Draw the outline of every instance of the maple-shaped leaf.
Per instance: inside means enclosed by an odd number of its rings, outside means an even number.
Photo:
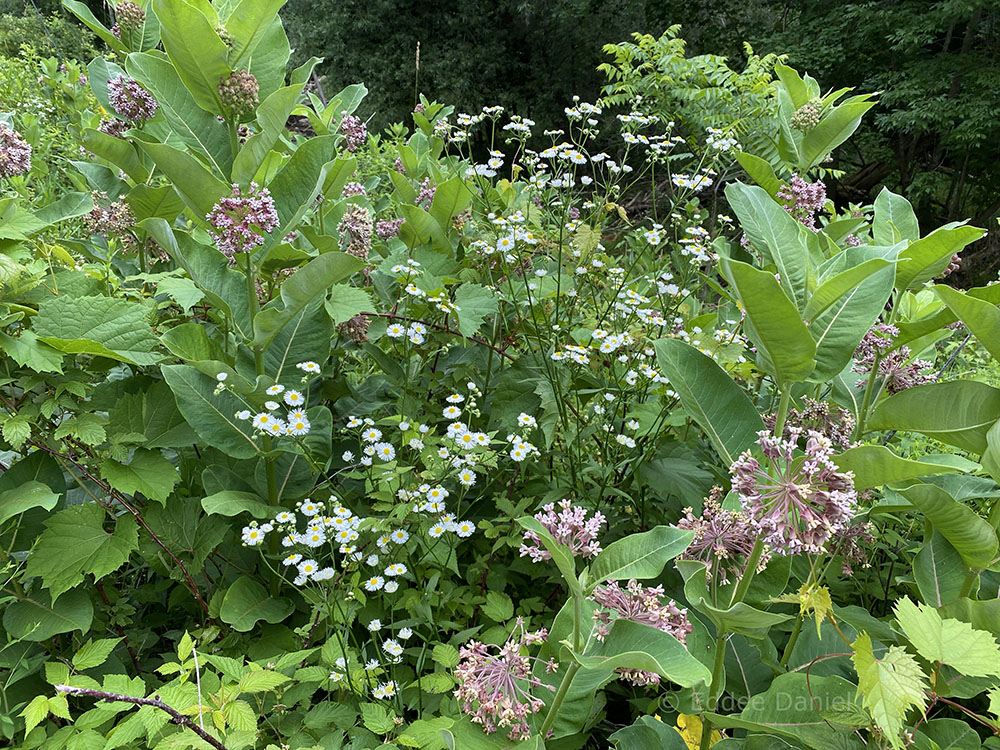
[[[907,712],[912,708],[924,709],[926,701],[925,690],[927,686],[926,677],[915,658],[899,646],[890,647],[882,660],[875,658],[870,637],[865,633],[861,633],[852,645],[852,659],[859,678],[858,690],[862,697],[864,707],[871,713],[873,719],[894,748],[901,748],[903,744],[900,737]]]
[[[832,601],[828,587],[806,583],[795,593],[772,598],[772,602],[784,602],[798,604],[800,608],[800,612],[803,617],[810,613],[814,616],[817,630],[817,636],[821,638],[821,626],[823,621],[832,614]]]
[[[918,653],[929,661],[947,664],[966,676],[975,677],[1000,676],[1000,649],[991,633],[973,628],[970,624],[954,619],[944,618],[930,605],[913,603],[908,597],[904,597],[896,606],[894,611],[899,624]]]

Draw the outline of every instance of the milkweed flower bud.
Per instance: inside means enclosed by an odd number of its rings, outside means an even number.
[[[342,117],[339,129],[340,134],[344,135],[347,143],[347,149],[352,152],[356,151],[358,148],[364,144],[367,138],[367,130],[364,122],[355,116],[346,114]]]
[[[30,170],[32,147],[16,132],[5,123],[0,123],[0,177],[7,178],[26,173]]]
[[[139,82],[120,74],[108,81],[108,94],[110,103],[117,113],[129,121],[141,124],[153,118],[158,110],[159,105],[150,93]]]
[[[137,4],[131,0],[120,0],[115,6],[115,14],[116,26],[119,31],[116,35],[120,40],[120,30],[132,31],[142,27],[145,22],[146,14],[144,10]]]
[[[807,132],[817,126],[820,120],[820,110],[821,102],[819,98],[814,98],[794,112],[790,120],[790,126],[794,129],[803,132]]]
[[[364,207],[357,204],[351,204],[347,209],[337,227],[340,236],[343,251],[365,260],[367,259],[371,248],[371,240],[373,229],[373,220],[368,210]]]
[[[226,110],[237,116],[253,110],[258,104],[259,85],[255,77],[246,70],[239,70],[221,78],[217,90],[223,106]]]

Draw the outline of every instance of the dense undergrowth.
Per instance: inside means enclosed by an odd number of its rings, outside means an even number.
[[[906,198],[883,190],[872,205],[837,207],[825,197],[830,158],[877,103],[872,95],[828,92],[769,54],[734,72],[721,59],[687,59],[674,31],[610,47],[605,100],[567,102],[565,123],[537,123],[490,105],[471,115],[422,98],[408,126],[372,134],[355,114],[367,91],[358,83],[325,100],[309,84],[315,60],[292,71],[278,2],[120,1],[110,30],[78,2],[65,3],[110,49],[83,67],[30,53],[1,60],[0,100],[13,103],[0,126],[0,255],[2,642],[0,646],[0,733],[18,748],[609,748],[997,748],[1000,653],[997,613],[1000,451],[1000,285],[957,291],[943,280],[983,230],[963,223],[921,228]],[[590,145],[613,134],[620,146],[604,153]]]

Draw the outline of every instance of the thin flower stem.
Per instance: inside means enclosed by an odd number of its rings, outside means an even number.
[[[779,661],[781,668],[786,666],[800,634],[804,620],[803,613],[800,611],[792,632]]]
[[[548,713],[539,733],[542,738],[546,737],[554,722],[560,707],[580,666],[575,660],[568,668],[554,698]]]
[[[743,576],[741,577],[730,603],[730,608],[743,601],[748,591],[765,548],[765,544],[762,537],[758,536],[755,542],[750,555],[747,561]]]
[[[787,417],[790,403],[790,386],[782,386],[778,411],[776,417],[774,434],[781,439],[784,427]]]
[[[715,657],[713,666],[712,677],[709,694],[708,709],[713,712],[721,692],[724,667],[724,660],[728,634],[725,630],[720,630],[715,646]],[[708,750],[711,745],[712,723],[706,716],[703,720],[699,750]]]

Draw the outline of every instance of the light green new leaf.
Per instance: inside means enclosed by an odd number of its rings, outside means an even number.
[[[597,647],[589,649],[586,655],[572,654],[573,658],[584,667],[590,669],[635,669],[652,672],[681,686],[687,687],[711,681],[711,673],[708,668],[690,654],[682,643],[671,635],[658,629],[619,617],[612,626],[611,631]]]
[[[54,348],[38,340],[37,336],[33,331],[24,330],[16,338],[0,331],[0,349],[23,367],[27,367],[37,372],[53,372],[62,373],[62,360],[64,355]]]
[[[800,317],[795,305],[786,295],[772,274],[738,261],[722,259],[723,264],[736,290],[746,314],[747,335],[758,348],[757,365],[765,372],[775,377],[782,386],[806,380],[816,367],[816,343]]]
[[[831,112],[823,117],[819,123],[803,135],[800,146],[799,173],[804,173],[821,163],[831,152],[849,138],[858,127],[864,114],[874,106],[876,102],[862,101],[869,95],[859,95],[838,106]]]
[[[851,471],[854,475],[854,486],[858,489],[865,489],[927,476],[958,471],[956,467],[934,463],[905,459],[898,456],[885,446],[877,445],[862,445],[851,448],[833,458],[841,471]]]
[[[157,450],[136,449],[129,464],[125,464],[109,459],[101,463],[101,476],[115,489],[127,495],[139,493],[164,505],[180,478],[176,467]]]
[[[273,624],[283,621],[293,610],[294,606],[290,600],[282,598],[273,598],[262,585],[249,576],[242,576],[230,586],[225,595],[219,613],[220,618],[239,632],[249,632],[260,619]]]
[[[726,465],[731,465],[739,455],[753,445],[764,425],[752,402],[743,389],[719,367],[715,361],[688,344],[676,339],[660,339],[653,344],[658,364],[673,390],[677,392],[686,411],[704,431]]]
[[[900,737],[906,715],[911,708],[923,709],[926,701],[924,691],[928,687],[926,678],[916,660],[901,647],[892,645],[882,660],[875,659],[870,637],[863,632],[852,645],[852,659],[859,678],[858,692],[862,696],[863,704],[870,712],[876,724],[884,733],[894,748],[902,748],[903,744]]]
[[[956,500],[942,488],[931,484],[917,484],[900,491],[952,545],[970,568],[984,568],[994,561],[998,550],[998,541],[996,533],[992,526],[972,509]]]
[[[232,72],[227,62],[228,49],[212,23],[200,9],[186,0],[153,0],[151,6],[160,23],[160,34],[164,49],[191,95],[199,107],[214,115],[223,114],[218,94],[218,87],[221,80]]]
[[[919,386],[905,390],[879,402],[866,424],[870,430],[897,430],[918,432],[946,443],[980,455],[987,449],[987,433],[1000,417],[1000,390],[976,381],[949,381]]]
[[[204,222],[204,218],[222,196],[231,192],[231,187],[216,176],[204,166],[191,154],[169,145],[139,141],[138,146],[151,157],[159,170],[168,178],[185,204],[193,211],[198,220]]]
[[[687,548],[693,537],[693,532],[670,526],[658,526],[646,532],[629,535],[612,543],[594,559],[589,568],[588,586],[592,588],[606,581],[615,580],[657,578],[668,561],[680,554]]]
[[[873,203],[875,211],[872,227],[874,241],[876,245],[890,246],[902,241],[916,241],[919,237],[919,228],[917,219],[912,207],[908,200],[900,195],[893,193],[887,188],[883,187]]]
[[[72,658],[73,667],[77,670],[85,670],[100,666],[106,661],[115,647],[123,639],[119,638],[106,638],[108,639],[89,640],[76,652]]]
[[[52,510],[58,502],[59,496],[51,491],[47,485],[37,481],[28,481],[15,488],[0,492],[0,524],[32,508],[41,507],[47,510]]]
[[[336,324],[344,323],[351,318],[363,312],[376,312],[372,300],[368,293],[363,289],[345,284],[335,284],[330,289],[330,296],[326,303],[326,309],[332,321]]]
[[[228,17],[225,28],[234,40],[230,54],[230,64],[235,69],[246,67],[245,63],[250,58],[287,0],[241,0]]]
[[[135,146],[128,140],[109,135],[91,128],[83,130],[82,141],[83,147],[100,158],[106,159],[120,169],[135,182],[144,183],[149,177],[149,170],[143,165]]]
[[[840,299],[874,274],[892,264],[887,258],[872,258],[837,273],[825,280],[810,294],[803,313],[803,317],[807,325]]]
[[[936,285],[932,288],[938,296],[989,352],[995,360],[1000,361],[1000,310],[995,304],[972,297],[963,292],[945,285]]]
[[[123,56],[127,51],[122,43],[107,27],[100,23],[86,4],[75,0],[63,0],[63,6],[72,12],[83,24],[89,28],[112,49]]]
[[[303,84],[281,87],[265,99],[257,108],[256,114],[259,131],[248,139],[241,148],[233,164],[233,182],[245,183],[254,179],[261,165],[282,134],[289,116],[296,105],[302,92]]]
[[[736,153],[737,160],[750,177],[771,196],[775,195],[782,184],[770,163],[758,156],[744,152]]]
[[[82,297],[58,296],[39,303],[39,312],[32,320],[32,328],[40,340],[62,352],[90,354],[139,365],[153,365],[163,358],[156,350],[158,341],[150,325],[150,309],[141,304],[108,297]]]
[[[990,632],[975,629],[969,624],[956,619],[944,618],[929,604],[916,604],[905,596],[894,608],[896,618],[909,640],[920,655],[931,662],[938,662],[949,665],[964,675],[974,677],[1000,676],[1000,648]]]
[[[93,575],[96,580],[118,569],[138,546],[137,526],[130,515],[121,516],[115,521],[113,533],[105,530],[106,512],[94,502],[67,508],[56,513],[45,522],[46,530],[41,535],[28,559],[26,572],[28,576],[38,576],[49,590],[54,602],[63,593],[83,581],[85,575]]]
[[[459,176],[455,176],[437,185],[434,194],[430,208],[429,213],[443,229],[450,226],[453,218],[461,213],[472,200],[473,193],[465,179]]]
[[[457,314],[458,320],[457,326],[460,333],[465,336],[471,336],[475,334],[487,316],[497,313],[498,305],[496,295],[486,288],[476,284],[465,283],[459,286],[455,294],[455,304],[460,308]]]
[[[277,672],[266,670],[255,670],[246,674],[241,677],[237,686],[240,691],[246,693],[254,693],[271,691],[288,681],[290,678]]]
[[[320,136],[305,141],[284,164],[267,186],[273,196],[280,223],[279,227],[271,236],[273,245],[293,229],[312,206],[328,173],[336,162],[333,161],[335,136]]]

